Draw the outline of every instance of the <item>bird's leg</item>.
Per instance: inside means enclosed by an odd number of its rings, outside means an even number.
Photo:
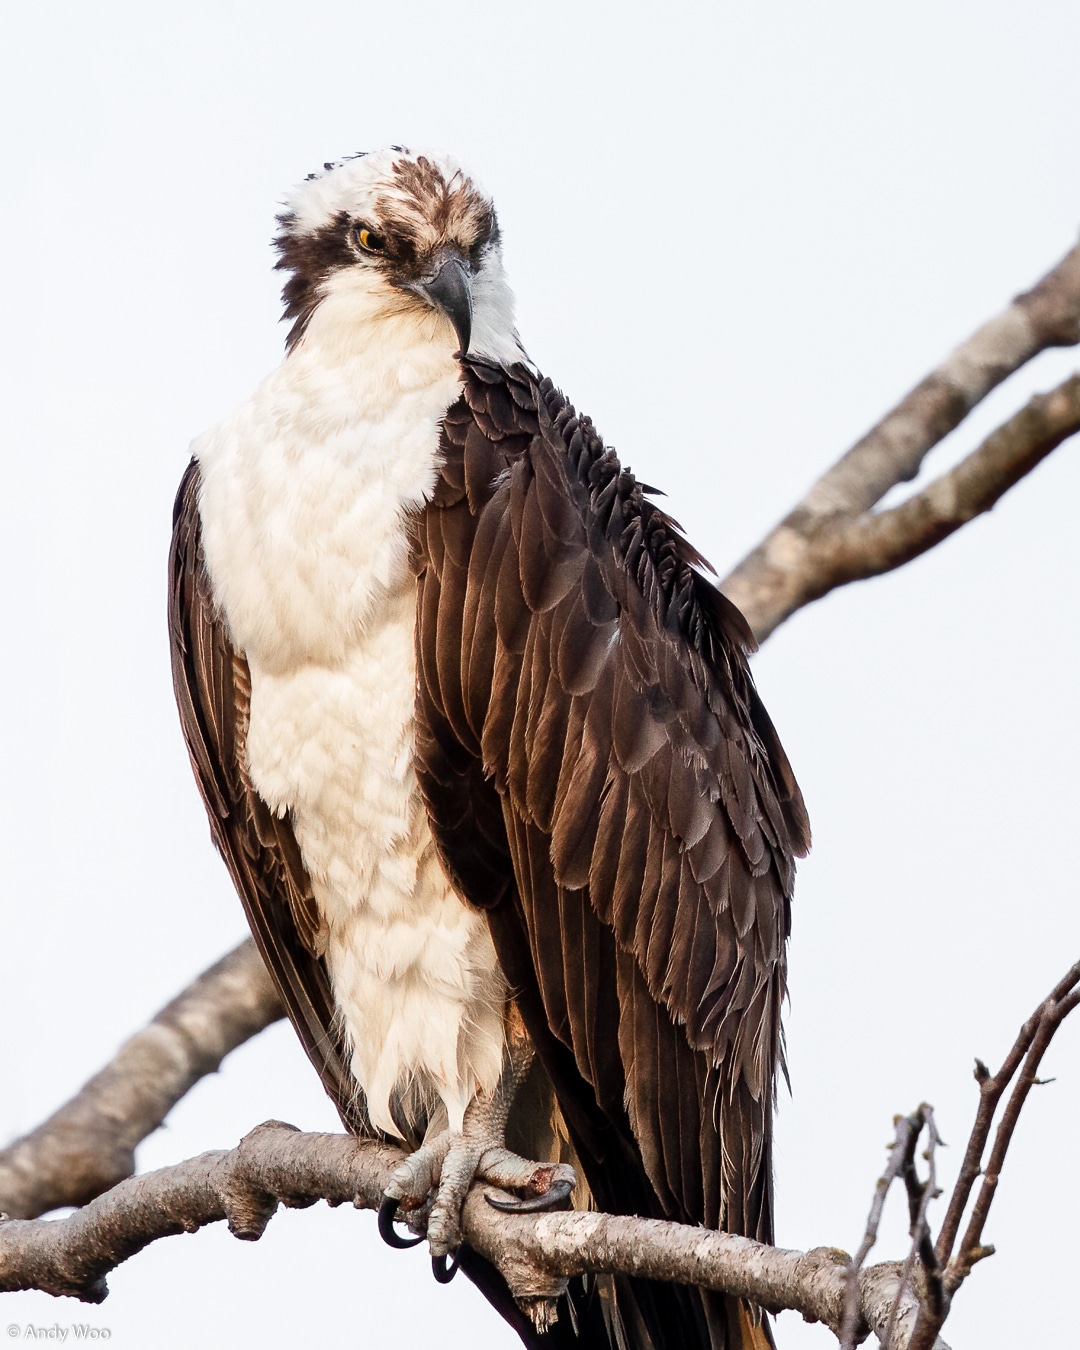
[[[552,1208],[566,1200],[577,1181],[573,1168],[567,1163],[530,1161],[505,1148],[506,1121],[512,1102],[532,1063],[535,1053],[515,1008],[511,1007],[507,1027],[507,1042],[503,1071],[494,1092],[478,1092],[465,1111],[462,1131],[430,1132],[421,1147],[396,1169],[385,1192],[387,1199],[380,1212],[380,1230],[387,1236],[397,1209],[416,1210],[423,1206],[431,1190],[435,1192],[427,1220],[427,1234],[437,1278],[449,1279],[454,1270],[446,1271],[445,1257],[461,1245],[461,1210],[472,1182],[481,1181],[504,1190],[513,1189],[525,1192],[523,1199],[486,1194],[487,1202],[504,1211],[530,1211]]]

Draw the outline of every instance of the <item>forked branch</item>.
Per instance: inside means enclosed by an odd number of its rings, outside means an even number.
[[[1080,962],[1076,963],[1027,1021],[996,1076],[977,1060],[975,1074],[980,1090],[979,1108],[937,1243],[931,1243],[927,1215],[929,1203],[937,1196],[936,1155],[940,1142],[931,1108],[924,1104],[912,1116],[896,1118],[896,1132],[884,1173],[877,1183],[863,1242],[848,1267],[844,1316],[840,1331],[841,1350],[854,1350],[863,1332],[861,1282],[863,1263],[875,1241],[887,1194],[894,1181],[902,1179],[907,1193],[912,1243],[896,1284],[895,1301],[880,1337],[884,1350],[930,1350],[941,1343],[938,1334],[948,1315],[953,1296],[977,1262],[993,1254],[994,1247],[982,1245],[983,1230],[1018,1118],[1031,1087],[1038,1083],[1037,1070],[1048,1045],[1065,1017],[1080,1003]],[[976,1180],[983,1177],[959,1251],[952,1253]],[[982,1162],[1002,1097],[1016,1078],[998,1124],[989,1158],[984,1167]],[[925,1180],[919,1179],[915,1149],[925,1127],[927,1142],[923,1155],[929,1169]]]
[[[939,1335],[953,1296],[976,1262],[993,1251],[982,1243],[983,1230],[1013,1132],[1046,1048],[1065,1017],[1080,1003],[1080,967],[1077,963],[1026,1023],[998,1075],[977,1064],[980,1106],[937,1246],[930,1242],[926,1209],[937,1193],[935,1163],[938,1138],[932,1110],[924,1104],[911,1116],[898,1119],[888,1164],[876,1190],[865,1237],[853,1260],[835,1249],[820,1248],[804,1253],[771,1247],[734,1235],[655,1220],[590,1213],[526,1215],[499,1212],[484,1203],[481,1187],[474,1187],[463,1213],[466,1242],[500,1269],[518,1300],[532,1311],[557,1299],[569,1277],[587,1273],[614,1273],[690,1284],[742,1297],[773,1311],[788,1309],[828,1325],[851,1350],[873,1330],[889,1350],[947,1350]],[[341,1135],[305,1134],[279,1122],[269,1122],[250,1133],[234,1151],[210,1153],[137,1179],[128,1179],[66,1219],[0,1221],[0,1291],[34,1288],[96,1302],[105,1298],[107,1272],[157,1239],[225,1219],[238,1238],[258,1239],[279,1203],[300,1208],[321,1199],[376,1209],[402,1153],[388,1144]],[[907,1261],[862,1268],[874,1243],[887,1192],[895,1180],[902,1179],[908,1199],[912,1244]],[[979,1172],[983,1177],[959,1251],[952,1253]],[[1012,1083],[985,1168],[981,1165],[999,1103]],[[919,1178],[915,1152],[925,1130],[928,1176]]]
[[[943,1295],[938,1302],[924,1301],[911,1340],[911,1350],[928,1350],[933,1344],[955,1294],[976,1263],[994,1253],[994,1247],[983,1244],[983,1232],[1018,1119],[1032,1087],[1039,1084],[1038,1071],[1042,1058],[1062,1022],[1080,1002],[1080,961],[1073,966],[1028,1019],[998,1073],[991,1075],[983,1062],[976,1060],[975,1077],[981,1091],[978,1111],[934,1253],[935,1264],[943,1271]],[[983,1176],[959,1248],[954,1251],[961,1224],[978,1176]],[[1010,1085],[1012,1089],[994,1129],[999,1106]],[[993,1143],[985,1164],[983,1160],[993,1130]]]
[[[790,613],[840,586],[893,570],[921,555],[979,515],[990,510],[1003,495],[1063,441],[1080,431],[1080,375],[1074,375],[1049,393],[1036,396],[959,464],[895,508],[879,513],[867,512],[851,517],[827,517],[803,523],[797,543],[789,539],[784,546],[790,550],[789,563],[798,555],[798,567],[788,566],[784,574],[785,604],[792,608],[774,620],[750,594],[745,597],[743,607],[760,634],[762,622],[770,629]]]
[[[842,584],[901,566],[992,506],[1002,494],[1080,426],[1080,376],[1067,381],[1052,393],[1036,397],[960,464],[899,507],[874,515],[869,510],[891,486],[914,477],[929,450],[1001,381],[1046,348],[1080,343],[1080,246],[1076,246],[1031,290],[978,330],[824,474],[788,516],[728,577],[723,588],[743,609],[761,641],[797,609]],[[283,1014],[252,945],[246,942],[182,993],[69,1102],[41,1126],[0,1153],[0,1211],[28,1218],[60,1205],[83,1203],[132,1171],[134,1146],[160,1124],[168,1110],[227,1052]],[[176,1012],[190,1005],[207,1008],[207,1015],[180,1018],[179,1036],[171,1034]]]
[[[876,515],[872,509],[892,487],[916,477],[927,454],[998,384],[1046,348],[1080,343],[1080,249],[1077,245],[1041,281],[963,343],[816,482],[798,504],[728,576],[721,587],[743,612],[761,641],[794,612],[841,585],[893,570],[930,548],[992,505],[1062,441],[1080,430],[1080,393],[1076,378],[1031,401],[959,465],[896,508]]]
[[[377,1209],[393,1170],[403,1156],[392,1146],[342,1135],[304,1134],[278,1122],[269,1122],[250,1133],[235,1150],[208,1154],[121,1184],[66,1219],[0,1221],[0,1290],[38,1289],[95,1303],[107,1297],[106,1276],[111,1270],[155,1240],[225,1219],[234,1235],[249,1241],[259,1238],[279,1203],[299,1208],[321,1199]],[[833,1250],[786,1251],[730,1234],[653,1220],[590,1213],[504,1214],[487,1205],[476,1187],[465,1206],[464,1232],[469,1245],[499,1267],[519,1301],[531,1310],[558,1297],[570,1277],[588,1272],[624,1274],[685,1283],[735,1294],[773,1309],[790,1308],[839,1330],[845,1300],[847,1255]],[[859,1331],[883,1331],[899,1291],[899,1269],[893,1263],[861,1272],[857,1291]],[[912,1295],[898,1295],[910,1318],[918,1311]]]

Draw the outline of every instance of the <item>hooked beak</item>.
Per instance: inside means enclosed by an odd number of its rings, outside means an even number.
[[[448,253],[440,263],[433,277],[429,280],[417,283],[414,288],[427,302],[444,313],[453,325],[460,343],[459,357],[467,355],[470,342],[472,320],[471,273],[466,261],[458,253]]]

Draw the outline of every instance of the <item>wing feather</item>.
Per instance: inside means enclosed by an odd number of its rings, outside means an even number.
[[[570,1052],[592,1101],[622,1121],[654,1196],[650,1212],[730,1227],[757,1237],[771,1236],[770,1126],[775,1074],[783,1059],[779,1023],[794,860],[809,844],[805,811],[793,776],[745,664],[752,640],[741,615],[700,575],[701,558],[559,393],[524,370],[467,363],[463,398],[446,418],[443,479],[416,527],[419,621],[421,746],[441,746],[449,733],[477,762],[457,780],[494,822],[500,812],[515,879],[498,902],[518,916],[505,923],[492,911],[492,930],[506,970],[531,970],[538,999],[524,1001],[541,1047],[553,1036]],[[463,813],[422,751],[418,766],[438,846],[456,876]],[[589,1118],[561,1067],[551,1071],[570,1121]],[[466,888],[474,903],[492,903]]]
[[[233,647],[214,603],[203,557],[198,503],[200,484],[198,464],[193,460],[183,478],[176,501],[170,563],[170,628],[174,688],[190,759],[210,819],[212,838],[225,861],[244,906],[255,940],[304,1046],[346,1125],[357,1132],[370,1132],[348,1065],[347,1053],[335,1026],[333,999],[327,970],[321,954],[325,937],[311,886],[289,820],[275,816],[254,790],[247,771],[246,738],[251,683],[246,662]]]

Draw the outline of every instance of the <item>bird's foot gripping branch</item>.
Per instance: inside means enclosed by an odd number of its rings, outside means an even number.
[[[540,1326],[551,1322],[566,1282],[587,1273],[633,1276],[717,1290],[775,1312],[791,1310],[830,1327],[845,1346],[855,1346],[873,1331],[890,1350],[946,1350],[939,1333],[959,1288],[976,1264],[994,1252],[982,1235],[1019,1115],[1038,1079],[1038,1067],[1055,1033],[1080,1000],[1080,967],[1078,962],[1034,1011],[996,1074],[977,1061],[978,1110],[937,1240],[930,1238],[929,1207],[936,1195],[936,1126],[929,1106],[898,1119],[888,1166],[877,1186],[865,1237],[854,1259],[834,1247],[795,1252],[701,1227],[592,1212],[530,1214],[501,1212],[488,1204],[483,1185],[472,1186],[461,1212],[463,1244],[498,1268],[518,1301]],[[106,1297],[108,1272],[155,1240],[224,1220],[239,1239],[257,1240],[279,1204],[300,1208],[322,1201],[379,1210],[406,1155],[386,1143],[334,1134],[308,1134],[273,1120],[254,1129],[234,1150],[209,1153],[150,1174],[122,1181],[65,1219],[5,1219],[0,1225],[0,1291],[36,1289],[98,1303]],[[912,1241],[906,1260],[864,1267],[891,1182],[901,1180],[908,1196]],[[928,1171],[921,1178],[916,1157],[921,1140]]]

